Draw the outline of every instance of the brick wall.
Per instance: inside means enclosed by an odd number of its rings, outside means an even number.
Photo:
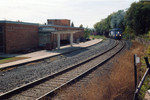
[[[6,51],[4,52],[9,53],[16,52],[26,50],[29,48],[34,48],[38,47],[38,25],[22,24],[6,23],[5,28],[6,32],[5,30],[6,41],[5,39],[6,45]]]
[[[47,20],[48,24],[58,25],[65,26],[70,26],[70,20],[64,19],[51,19],[53,20],[49,19]]]

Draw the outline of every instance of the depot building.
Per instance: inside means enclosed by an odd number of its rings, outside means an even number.
[[[16,21],[8,21],[4,20],[0,21],[0,52],[3,53],[15,53],[29,49],[32,49],[41,47],[45,49],[51,50],[52,49],[60,49],[60,47],[64,40],[65,41],[69,41],[71,47],[72,45],[73,47],[73,42],[75,42],[80,41],[81,37],[82,39],[84,34],[84,30],[83,28],[75,27],[71,27],[70,24],[70,20],[66,19],[48,19],[46,24],[31,23]]]

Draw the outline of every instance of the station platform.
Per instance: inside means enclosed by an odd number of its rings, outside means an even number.
[[[97,39],[89,41],[78,43],[80,44],[73,44],[73,45],[71,48],[70,45],[62,46],[61,45],[60,49],[56,49],[49,51],[51,50],[42,50],[26,54],[0,54],[0,57],[25,57],[28,59],[24,59],[11,62],[2,64],[0,64],[0,69],[7,68],[18,65],[20,65],[32,62],[37,61],[48,58],[63,54],[69,52],[80,49],[81,48],[85,48],[96,44],[102,41],[102,39]]]

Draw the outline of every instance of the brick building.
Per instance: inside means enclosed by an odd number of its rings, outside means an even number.
[[[49,25],[53,25],[66,26],[70,26],[70,20],[66,19],[48,19],[47,22]]]
[[[70,40],[70,36],[71,32],[76,32],[73,35],[73,41],[76,42],[77,40],[78,39],[83,38],[84,33],[84,29],[83,28],[75,27],[71,27],[70,24],[70,20],[64,19],[48,19],[47,21],[47,25],[40,25],[39,28],[40,32],[39,33],[40,37],[39,35],[39,42],[40,46],[52,45],[50,46],[52,46],[51,49],[54,48],[56,48],[58,37],[57,39],[57,35],[59,32],[62,33],[61,31],[63,31],[63,34],[60,34],[60,41],[65,40],[71,41]],[[57,34],[54,34],[54,32],[56,32],[57,30]],[[49,37],[51,38],[48,38]]]
[[[28,48],[37,48],[38,46],[38,26],[39,28],[38,24],[28,23],[21,22],[7,21],[0,21],[0,51],[5,53],[9,53],[18,52],[24,50]]]
[[[74,27],[70,27],[70,20],[64,19],[51,19],[53,20],[48,19],[47,22],[49,24],[43,25],[42,25],[34,23],[30,23],[13,21],[0,21],[0,52],[7,53],[13,53],[21,51],[28,49],[35,48],[42,46],[43,47],[47,47],[50,49],[56,48],[58,40],[57,35],[60,30],[64,32],[60,32],[60,40],[69,40],[71,35],[70,34],[72,33],[68,33],[68,31],[73,33],[73,41],[75,41],[78,39],[83,37],[84,31],[83,33],[83,28]],[[74,30],[74,33],[72,32]],[[57,33],[53,33],[56,32],[58,32]],[[76,31],[79,30],[81,31]],[[73,30],[71,31],[69,30]]]

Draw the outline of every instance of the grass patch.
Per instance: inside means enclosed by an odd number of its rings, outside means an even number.
[[[139,100],[143,100],[146,92],[149,88],[150,90],[150,76],[148,75],[145,80],[142,86],[140,91],[139,95],[138,99],[139,97]]]
[[[90,39],[106,39],[106,37],[102,35],[90,35]]]
[[[20,60],[30,58],[28,57],[0,57],[0,64],[8,63],[11,62]]]
[[[148,75],[145,80],[141,88],[139,95],[139,99],[142,100],[144,99],[145,94],[148,89],[150,89],[150,75]],[[142,62],[141,60],[142,65],[140,69],[141,71],[142,76],[143,76],[143,75],[145,72],[147,68],[147,67],[143,56]],[[150,58],[150,45],[147,50],[146,55]],[[150,59],[148,60],[150,61]],[[142,78],[142,77],[141,77],[141,78]]]

